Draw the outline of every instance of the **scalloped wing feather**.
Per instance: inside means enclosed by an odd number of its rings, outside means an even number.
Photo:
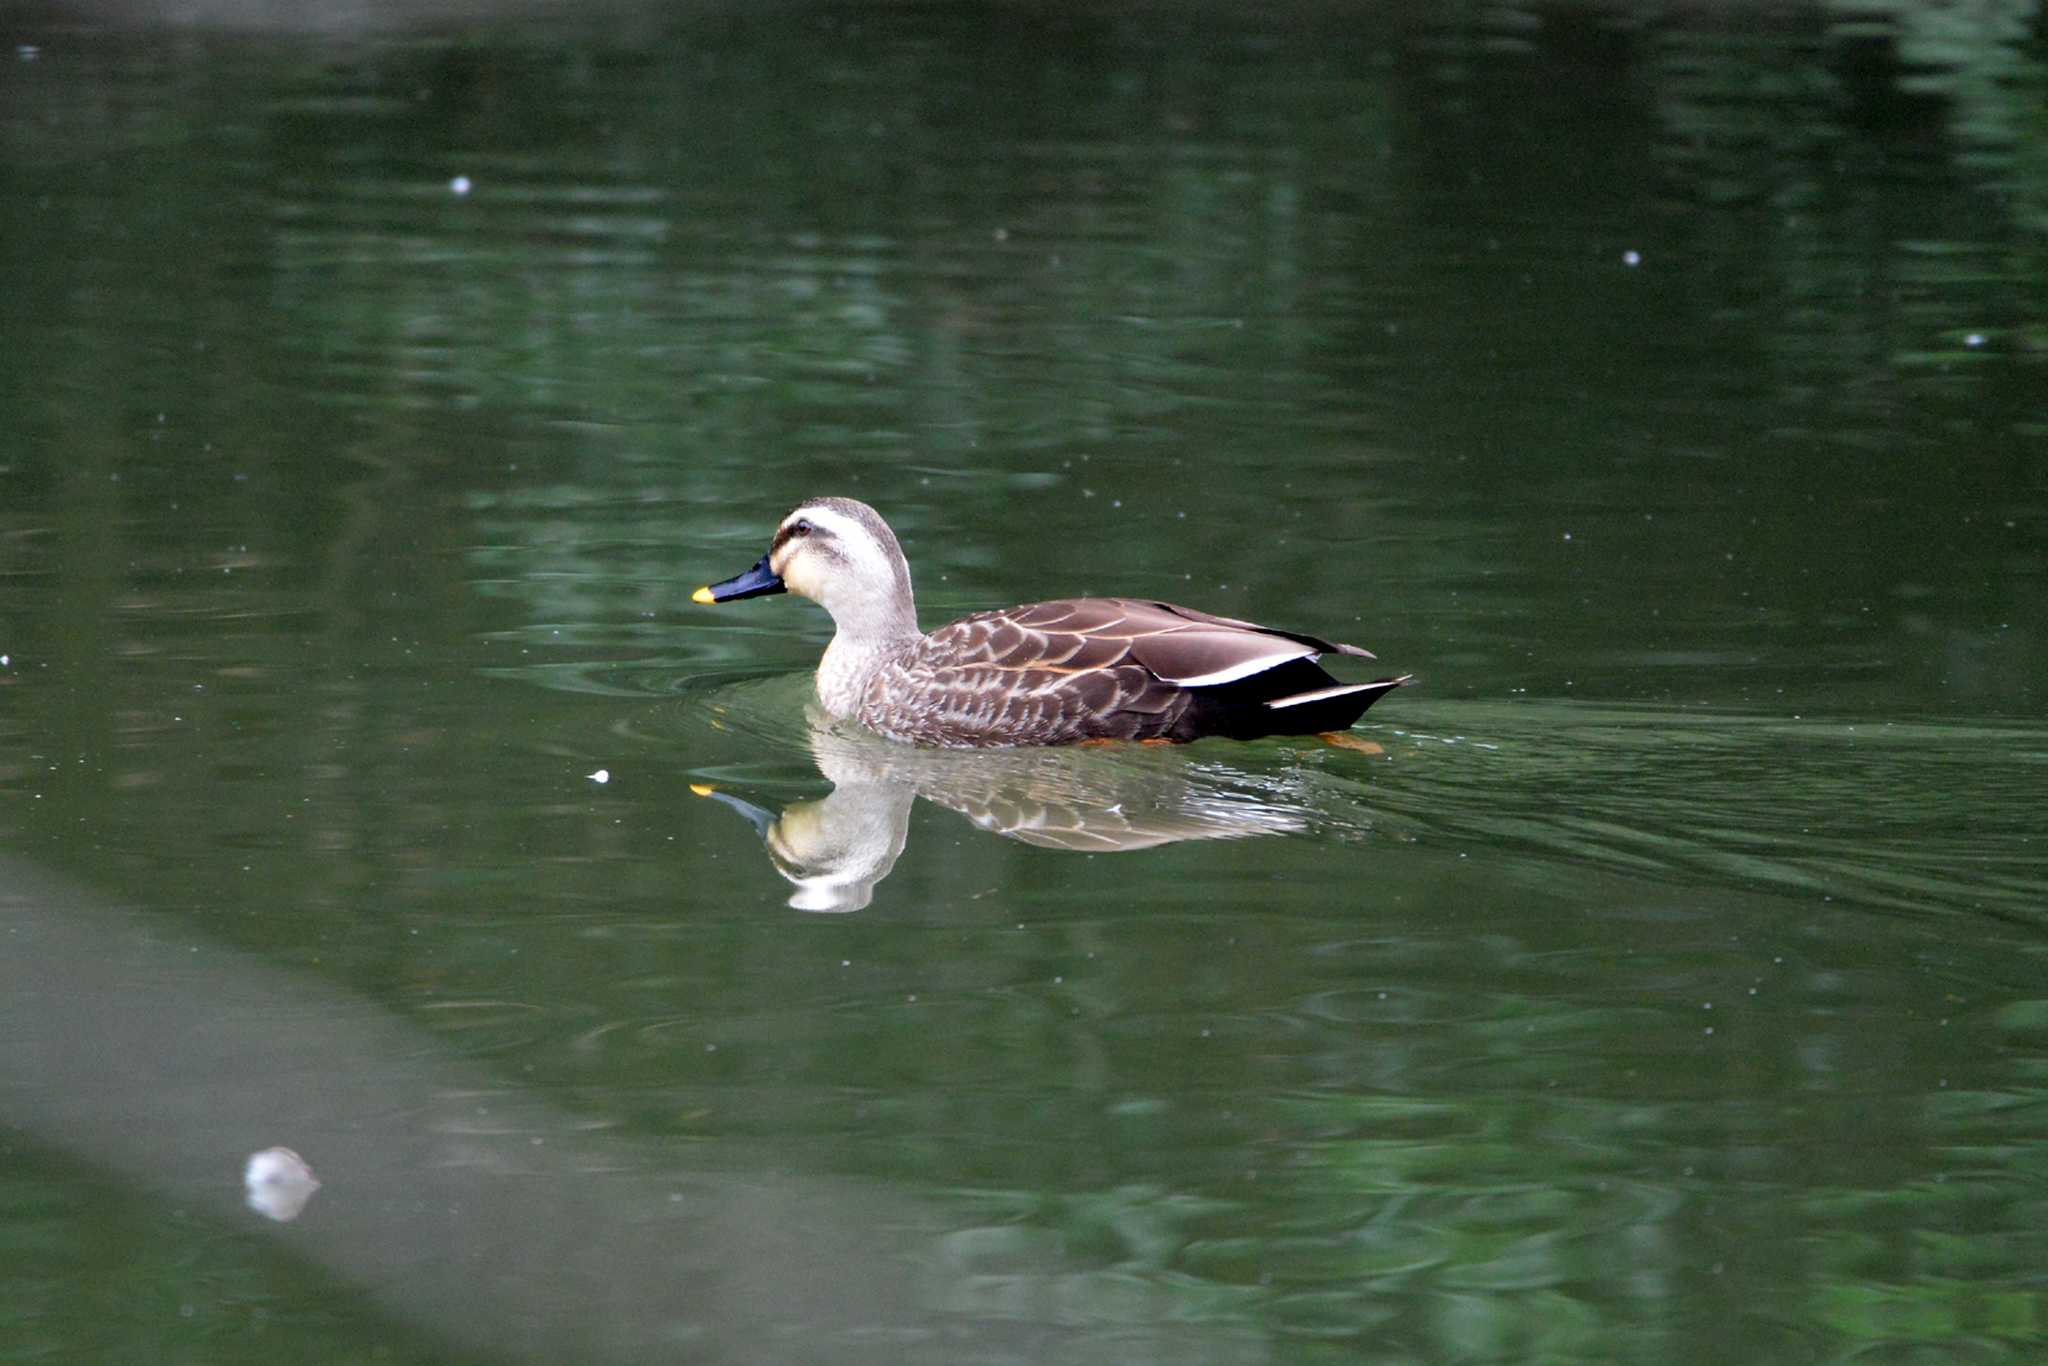
[[[1144,606],[1153,607],[1191,622],[1223,627],[1286,639],[1309,647],[1313,653],[1335,653],[1370,659],[1377,658],[1371,652],[1356,646],[1303,633],[1280,629],[1239,619],[1225,617],[1171,604],[1145,602]]]
[[[1293,659],[1334,652],[1372,657],[1360,648],[1152,601],[1120,598],[1056,600],[972,616],[938,630],[927,640],[961,662],[984,662],[1000,667],[1106,668],[1129,659],[1164,680],[1186,686],[1211,686],[1243,679]]]
[[[860,713],[865,725],[900,739],[943,745],[1067,743],[1077,739],[1176,736],[1200,689],[1234,684],[1325,651],[1367,655],[1356,648],[1142,599],[1093,598],[1056,600],[972,615],[940,627],[872,679]]]

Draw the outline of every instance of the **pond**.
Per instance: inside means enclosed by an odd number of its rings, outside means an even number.
[[[17,19],[0,91],[0,397],[0,1144],[0,1324],[21,1360],[1115,1363],[2028,1361],[2048,1350],[2048,407],[2048,82],[2037,6],[1640,6],[865,6],[348,11],[198,4],[178,28],[136,24],[109,0]],[[1347,681],[1411,672],[1347,737],[1026,751],[924,752],[825,722],[810,697],[829,618],[796,597],[699,607],[690,590],[753,564],[784,513],[814,493],[873,503],[904,542],[926,628],[982,608],[1084,592],[1158,599],[1359,644],[1378,660],[1325,659]],[[243,1164],[281,1145],[319,1181],[294,1183],[253,1209]]]

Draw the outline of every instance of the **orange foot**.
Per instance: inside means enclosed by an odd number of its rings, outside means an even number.
[[[1385,753],[1384,748],[1376,742],[1352,735],[1346,732],[1333,732],[1320,732],[1317,737],[1325,743],[1335,747],[1367,755],[1380,755]]]

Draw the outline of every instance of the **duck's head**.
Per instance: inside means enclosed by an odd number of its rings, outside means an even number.
[[[885,633],[916,628],[909,569],[895,535],[875,510],[860,501],[835,496],[808,499],[781,519],[766,553],[752,568],[732,578],[697,589],[691,597],[698,603],[719,603],[788,591],[812,599],[827,609],[843,631]]]

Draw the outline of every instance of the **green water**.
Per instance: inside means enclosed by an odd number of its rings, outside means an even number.
[[[102,1362],[2022,1362],[2048,1355],[2048,720],[2048,81],[2038,7],[1424,7],[1397,9],[827,7],[453,16],[382,28],[267,9],[247,26],[132,27],[106,3],[10,21],[0,120],[0,1360]],[[926,754],[814,725],[805,698],[828,619],[794,598],[697,608],[689,589],[752,564],[787,507],[818,492],[872,501],[904,539],[926,621],[1045,595],[1142,594],[1356,642],[1418,680],[1369,712],[1354,750],[1290,741],[1028,754]],[[242,1161],[272,1144],[298,1150],[324,1184],[289,1223],[243,1206]]]

